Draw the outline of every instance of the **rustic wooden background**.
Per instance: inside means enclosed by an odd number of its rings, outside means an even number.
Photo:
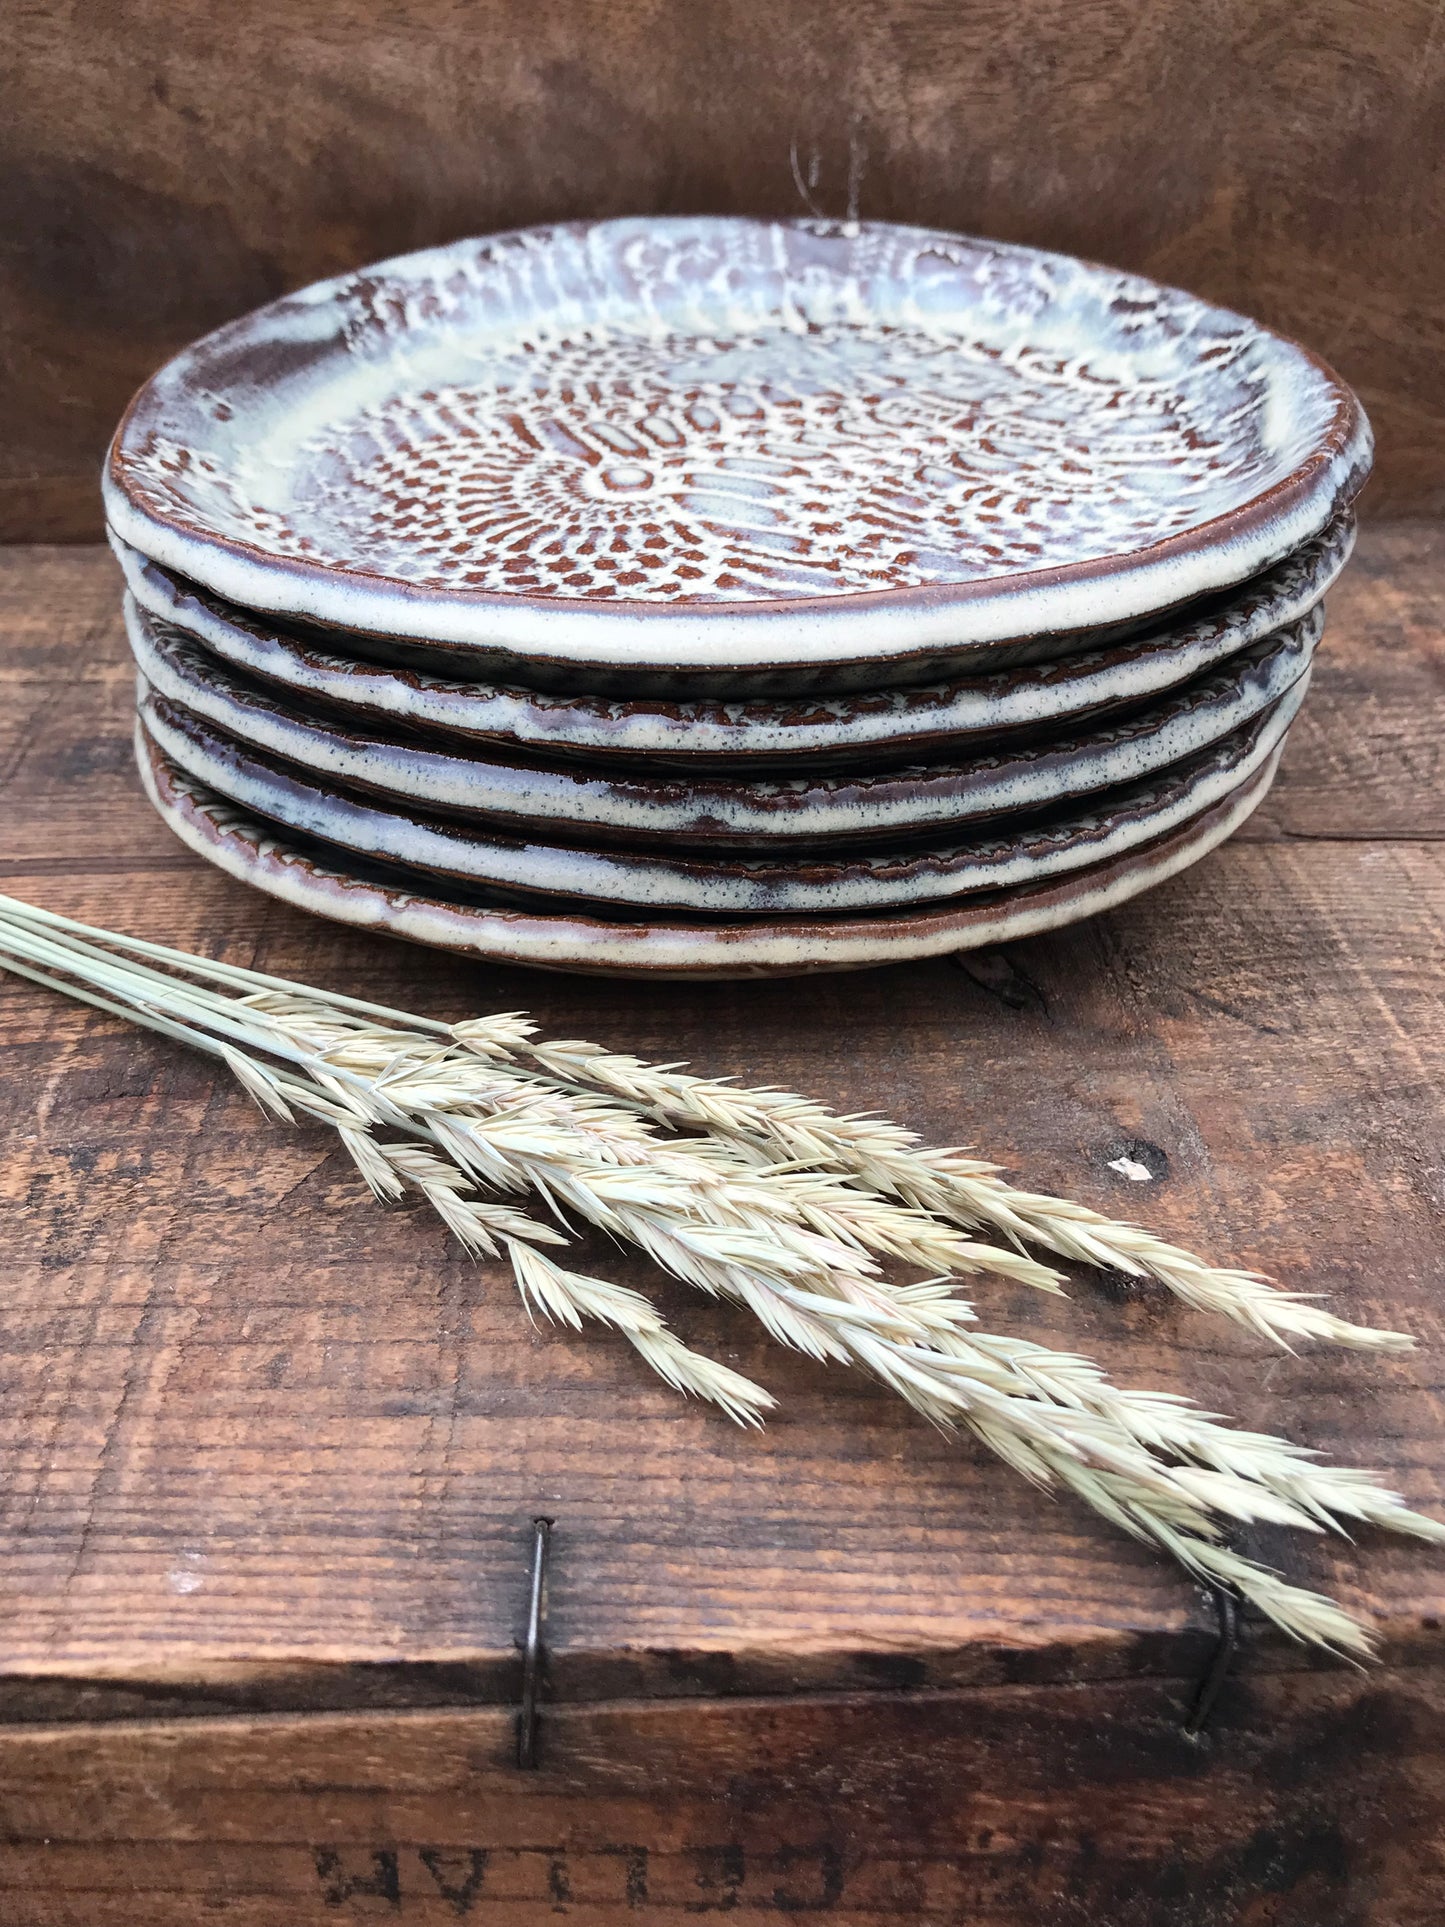
[[[1214,1630],[1199,1590],[1074,1506],[1045,1504],[981,1452],[946,1444],[872,1386],[782,1355],[732,1314],[663,1292],[681,1331],[772,1385],[785,1407],[760,1440],[671,1397],[605,1335],[582,1344],[531,1328],[505,1278],[467,1264],[425,1217],[375,1210],[315,1133],[274,1130],[203,1063],[13,982],[0,1002],[0,1892],[4,1927],[278,1927],[357,1919],[636,1922],[764,1927],[799,1911],[860,1927],[1436,1927],[1445,1914],[1441,1661],[1445,1560],[1368,1534],[1357,1549],[1254,1531],[1240,1542],[1378,1623],[1386,1665],[1360,1675],[1303,1657],[1252,1623],[1205,1743],[1180,1730]],[[650,210],[820,211],[931,222],[1072,249],[1186,284],[1310,341],[1362,390],[1381,441],[1370,505],[1417,517],[1445,505],[1445,8],[1422,0],[528,0],[13,1],[0,18],[0,538],[28,544],[98,538],[97,464],[132,387],[193,334],[316,276],[461,233],[570,215]],[[1445,1506],[1441,1371],[1445,530],[1421,519],[1370,527],[1336,595],[1316,683],[1267,806],[1209,863],[1105,919],[1004,951],[814,983],[632,987],[473,967],[291,914],[189,858],[142,802],[127,748],[130,687],[108,554],[18,547],[0,553],[0,886],[67,911],[423,1010],[531,1006],[547,1028],[894,1112],[936,1139],[977,1138],[1040,1186],[1078,1195],[1421,1337],[1411,1357],[1281,1356],[1116,1280],[1083,1281],[1067,1303],[990,1290],[990,1308],[1012,1326],[1384,1471],[1426,1509]],[[557,1514],[541,1771],[518,1774],[510,1754],[529,1519]],[[1136,1188],[1109,1167],[1131,1148],[1162,1174]]]
[[[598,1927],[774,1927],[789,1912],[861,1927],[1430,1927],[1445,1919],[1445,1556],[1410,1542],[1241,1531],[1240,1548],[1335,1592],[1379,1627],[1385,1665],[1359,1673],[1301,1653],[1252,1618],[1205,1742],[1181,1730],[1214,1630],[1200,1589],[1076,1505],[1046,1501],[976,1446],[944,1440],[875,1385],[783,1352],[745,1319],[594,1245],[581,1259],[657,1292],[685,1338],[764,1381],[783,1403],[761,1437],[668,1393],[614,1336],[533,1328],[499,1267],[471,1265],[426,1213],[382,1211],[322,1131],[275,1127],[211,1064],[17,981],[1,985],[0,1018],[0,1922],[11,1927],[318,1927],[373,1918]],[[131,690],[113,561],[103,548],[0,549],[0,888],[78,916],[435,1015],[529,1006],[544,1028],[893,1113],[938,1142],[974,1139],[1037,1185],[1083,1198],[1421,1339],[1416,1353],[1376,1360],[1309,1346],[1292,1358],[1119,1279],[1080,1276],[1066,1301],[979,1281],[985,1317],[1384,1473],[1422,1507],[1444,1517],[1445,649],[1445,530],[1420,519],[1369,527],[1336,592],[1317,676],[1272,794],[1244,830],[1198,868],[1104,918],[995,952],[805,982],[635,985],[483,966],[325,924],[249,891],[182,850],[143,800],[129,758]],[[541,1770],[518,1773],[511,1756],[530,1519],[555,1515]],[[1125,1151],[1159,1174],[1136,1185],[1110,1168]]]
[[[1380,435],[1373,507],[1415,511],[1445,502],[1445,15],[1429,0],[950,0],[403,0],[111,0],[106,6],[18,3],[5,8],[0,100],[0,540],[90,540],[100,533],[95,471],[127,395],[164,357],[199,332],[318,276],[465,233],[571,216],[650,211],[823,211],[939,224],[1078,252],[1155,274],[1251,312],[1320,349],[1362,392]]]

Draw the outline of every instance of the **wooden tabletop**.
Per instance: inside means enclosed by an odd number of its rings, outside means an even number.
[[[533,1516],[556,1519],[547,1631],[554,1699],[1189,1675],[1210,1649],[1209,1604],[1180,1574],[1071,1504],[1039,1498],[977,1445],[945,1441],[868,1380],[783,1354],[735,1312],[647,1278],[682,1334],[771,1386],[782,1407],[761,1437],[670,1395],[618,1341],[533,1329],[501,1270],[469,1262],[427,1214],[378,1208],[322,1132],[276,1127],[208,1063],[22,984],[0,982],[4,1217],[0,1334],[0,1719],[505,1701],[514,1693]],[[0,888],[67,914],[439,1016],[527,1007],[547,1030],[889,1113],[941,1142],[972,1142],[1025,1177],[1330,1298],[1347,1315],[1415,1331],[1420,1350],[1402,1359],[1276,1354],[1155,1294],[1081,1272],[1066,1304],[979,1281],[984,1318],[1097,1355],[1123,1380],[1193,1393],[1209,1406],[1385,1472],[1421,1507],[1445,1512],[1443,1068],[1445,531],[1427,522],[1370,526],[1337,592],[1317,677],[1272,796],[1242,833],[1193,872],[1087,927],[956,960],[784,983],[637,985],[482,967],[331,927],[255,895],[184,852],[145,805],[131,766],[118,572],[103,549],[0,549]],[[1368,1534],[1354,1547],[1253,1530],[1238,1543],[1379,1622],[1392,1666],[1440,1658],[1445,1557]],[[1299,1652],[1256,1629],[1240,1663],[1261,1673],[1300,1666]],[[1110,1169],[1123,1152],[1161,1173],[1145,1185]]]

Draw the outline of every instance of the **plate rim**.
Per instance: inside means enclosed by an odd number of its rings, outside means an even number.
[[[727,922],[728,917],[866,915],[887,909],[936,905],[1067,875],[1161,838],[1243,787],[1282,744],[1306,695],[1308,670],[1262,711],[1215,743],[1145,777],[1069,801],[1055,818],[1016,824],[1005,814],[937,831],[937,841],[870,853],[853,850],[758,855],[757,851],[611,849],[477,826],[454,826],[420,813],[413,815],[316,780],[313,772],[286,768],[203,725],[197,737],[186,728],[192,720],[140,680],[136,703],[148,736],[182,773],[258,819],[338,851],[344,860],[390,865],[425,880],[590,906],[597,915],[680,914]],[[873,901],[718,905],[721,890],[742,896],[771,889],[782,895],[833,891],[873,893]],[[573,865],[593,884],[536,881]],[[287,818],[317,807],[330,812],[329,827]],[[430,859],[403,853],[408,834],[433,850]],[[647,899],[649,881],[658,887],[660,901]],[[396,828],[392,848],[376,847]]]
[[[1034,935],[1092,917],[1156,886],[1207,856],[1242,825],[1269,793],[1284,745],[1240,789],[1179,829],[1100,868],[1010,893],[999,915],[989,905],[938,911],[886,913],[867,919],[781,919],[767,928],[772,941],[786,933],[819,946],[812,955],[780,961],[747,955],[758,930],[736,925],[669,927],[710,953],[696,963],[658,958],[667,924],[613,925],[582,915],[551,918],[533,911],[474,908],[326,871],[328,879],[345,887],[337,905],[319,909],[284,872],[299,860],[320,874],[323,867],[256,819],[247,820],[252,854],[249,866],[235,854],[245,813],[215,797],[217,813],[234,819],[229,829],[216,821],[201,798],[177,799],[166,771],[170,761],[150,744],[137,717],[134,744],[141,785],[164,824],[186,847],[237,881],[327,921],[419,943],[478,961],[561,972],[634,978],[725,979],[861,969],[928,959]],[[585,941],[588,931],[633,934],[627,962],[549,955],[568,929]],[[449,939],[418,933],[428,914],[462,928]],[[898,943],[888,954],[865,954],[882,933]],[[258,856],[279,872],[262,879],[255,873]],[[206,786],[185,778],[194,793]]]
[[[1203,679],[1233,679],[1234,691],[1223,702],[1244,700],[1247,712],[1185,751],[1171,745],[1197,711],[1186,683],[1124,720],[1087,721],[1081,729],[1027,744],[986,746],[984,753],[890,770],[767,776],[621,770],[575,763],[546,767],[507,755],[470,756],[447,744],[411,742],[291,709],[266,689],[255,690],[192,644],[131,630],[138,691],[233,744],[241,754],[290,766],[323,788],[357,791],[375,807],[401,817],[457,817],[468,834],[485,837],[489,829],[539,846],[598,836],[609,849],[628,848],[640,855],[668,849],[710,862],[727,861],[745,846],[785,857],[800,847],[970,836],[989,820],[1045,808],[1051,798],[1009,796],[980,809],[966,806],[970,789],[1029,788],[1059,752],[1077,752],[1052,798],[1082,808],[1100,794],[1139,780],[1160,780],[1175,765],[1215,750],[1307,685],[1318,639],[1308,615],[1240,655],[1297,651],[1296,672],[1271,696],[1252,704],[1248,687],[1258,663],[1233,657],[1203,673]],[[1127,745],[1145,745],[1145,769],[1080,783],[1078,767],[1127,758]],[[874,833],[837,817],[853,807],[894,818]],[[483,770],[497,788],[485,805],[470,786]],[[772,814],[765,793],[781,789],[795,797]],[[832,799],[832,788],[861,794],[856,805]],[[373,753],[382,766],[369,773],[362,765]],[[912,784],[912,796],[882,794]],[[326,762],[330,748],[347,767]]]
[[[838,769],[879,756],[936,759],[972,742],[1082,725],[1101,711],[1156,700],[1287,627],[1316,616],[1351,555],[1355,539],[1354,518],[1345,516],[1263,574],[1238,587],[1230,601],[1182,622],[1048,664],[997,668],[923,687],[757,699],[629,697],[539,691],[497,680],[470,683],[411,665],[338,654],[313,640],[291,636],[259,614],[229,609],[196,585],[177,578],[111,534],[128,595],[148,620],[173,626],[228,667],[304,701],[318,700],[375,726],[415,728],[440,742],[510,744],[523,753],[564,755],[626,769],[645,765],[739,772],[740,780],[753,766],[799,770],[836,759]],[[470,727],[458,717],[424,714],[429,684],[441,693],[440,701],[492,703],[517,711],[514,726]],[[1311,549],[1321,552],[1314,576],[1293,601],[1277,593],[1271,607],[1265,585]],[[342,685],[349,678],[415,689],[415,705],[360,699]],[[277,672],[252,660],[257,650],[322,659],[314,678]],[[1032,690],[1057,681],[1064,691],[1037,714],[998,718],[1000,701],[1022,710]],[[652,743],[618,743],[616,736],[639,723],[659,732]],[[698,745],[699,728],[757,740]],[[869,709],[880,697],[908,699],[901,714]],[[688,711],[755,710],[742,718],[690,717]],[[553,712],[581,720],[551,729],[535,720]],[[821,714],[829,705],[859,706],[859,714]],[[1265,606],[1241,619],[1237,609],[1252,598]],[[217,640],[217,630],[240,639],[233,648]],[[956,715],[971,705],[979,713],[965,722]],[[985,684],[1015,682],[1018,690],[986,688]],[[788,717],[789,710],[814,710],[812,717]],[[1205,634],[1212,625],[1221,631],[1214,643]],[[794,730],[808,741],[787,741]]]
[[[188,393],[209,356],[265,338],[266,325],[285,312],[319,308],[368,276],[401,274],[485,243],[644,224],[659,230],[700,226],[841,231],[843,224],[711,214],[554,223],[464,239],[398,256],[285,296],[202,336],[165,364],[132,397],[110,444],[102,477],[107,516],[120,535],[143,553],[243,607],[383,638],[450,644],[484,656],[499,649],[561,662],[608,664],[619,669],[716,671],[756,665],[771,672],[815,670],[823,663],[894,662],[917,653],[1033,637],[1061,637],[1158,612],[1246,580],[1316,533],[1353,500],[1369,473],[1374,438],[1356,395],[1316,352],[1256,321],[1176,289],[1203,309],[1242,321],[1321,377],[1333,407],[1320,443],[1295,469],[1239,505],[1134,551],[964,582],[740,602],[656,603],[537,596],[427,587],[362,568],[341,571],[295,557],[275,556],[242,537],[196,531],[131,499],[124,465],[130,442],[153,429],[166,395]],[[855,223],[858,232],[883,230],[1074,265],[1113,277],[1127,272],[1074,256],[906,223]],[[780,657],[769,633],[787,650],[809,641],[804,653]],[[612,652],[625,631],[632,643],[620,656]],[[1127,276],[1157,289],[1167,286],[1142,275]]]

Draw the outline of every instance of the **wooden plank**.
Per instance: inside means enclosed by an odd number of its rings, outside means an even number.
[[[767,1927],[796,1914],[853,1927],[1016,1927],[1028,1920],[1068,1927],[1436,1927],[1445,1899],[1439,1843],[1445,1823],[1445,1689],[1436,1668],[1386,1678],[1302,1673],[1234,1685],[1204,1742],[1182,1734],[1187,1681],[1116,1682],[1091,1688],[1013,1687],[958,1693],[560,1708],[545,1715],[540,1770],[515,1770],[510,1715],[492,1711],[165,1722],[0,1732],[0,1908],[9,1927],[187,1926],[214,1913],[251,1927],[387,1918],[421,1926],[460,1918],[530,1927],[564,1916],[605,1927],[670,1927],[725,1914],[734,1927]]]
[[[1327,623],[1306,703],[1293,730],[1280,779],[1246,834],[1429,841],[1445,837],[1445,600],[1445,522],[1425,521],[1366,529],[1348,566],[1327,601]]]
[[[574,216],[657,211],[825,212],[942,225],[1076,251],[1188,285],[1310,342],[1360,388],[1380,434],[1380,506],[1424,509],[1445,500],[1445,386],[1438,321],[1445,285],[1438,230],[1445,149],[1445,47],[1430,0],[1309,0],[1188,7],[1175,0],[1028,1],[800,0],[783,9],[752,0],[689,9],[648,0],[513,0],[481,8],[447,0],[258,0],[222,13],[198,0],[130,0],[104,8],[12,8],[0,86],[0,539],[98,536],[97,465],[127,395],[161,360],[199,332],[314,278],[461,234]]]
[[[1,987],[0,1190],[8,1207],[0,1276],[0,1712],[11,1719],[504,1700],[514,1695],[530,1518],[558,1518],[549,1621],[553,1691],[561,1700],[1193,1675],[1211,1646],[1207,1604],[1172,1571],[1072,1506],[1042,1503],[982,1451],[939,1438],[867,1382],[783,1355],[733,1313],[658,1290],[683,1335],[770,1384],[784,1405],[761,1439],[673,1398],[606,1335],[580,1342],[530,1327],[505,1277],[464,1261],[427,1215],[377,1208],[320,1133],[277,1129],[202,1062],[14,982]],[[1445,873],[1427,794],[1402,807],[1442,701],[1423,654],[1444,571],[1439,535],[1414,525],[1372,531],[1336,610],[1332,639],[1269,818],[1186,878],[1093,925],[980,957],[813,982],[637,986],[475,966],[336,929],[251,894],[180,852],[141,800],[125,747],[129,688],[109,557],[85,550],[13,551],[0,558],[0,876],[6,888],[86,918],[439,1015],[528,1006],[547,1029],[889,1111],[941,1142],[975,1140],[1038,1185],[1090,1200],[1422,1337],[1415,1357],[1379,1363],[1318,1352],[1282,1358],[1156,1297],[1083,1277],[1067,1305],[980,1283],[986,1313],[1036,1337],[1093,1351],[1128,1381],[1162,1386],[1386,1471],[1419,1503],[1441,1509],[1441,968]],[[1445,1561],[1368,1535],[1357,1552],[1259,1532],[1241,1543],[1378,1617],[1397,1663],[1438,1653]],[[1348,750],[1357,683],[1385,648],[1391,668],[1371,683],[1375,738],[1421,745],[1374,786]],[[1163,1152],[1168,1174],[1148,1188],[1118,1178],[1109,1161],[1141,1139]],[[1261,1634],[1244,1661],[1255,1674],[1297,1663]],[[650,1286],[640,1269],[598,1250],[587,1261]]]

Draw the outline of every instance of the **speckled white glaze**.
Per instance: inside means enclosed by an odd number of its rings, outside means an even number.
[[[515,687],[458,682],[328,652],[202,594],[112,537],[130,592],[143,609],[193,636],[227,664],[308,700],[318,700],[384,727],[398,724],[458,740],[509,744],[526,751],[698,769],[766,762],[771,768],[822,760],[835,767],[923,752],[935,755],[966,739],[1046,726],[1159,695],[1312,611],[1349,557],[1355,532],[1348,518],[1264,575],[1195,616],[1108,649],[935,686],[781,702],[686,702],[551,695]]]
[[[360,786],[403,808],[440,809],[482,819],[490,825],[565,840],[719,845],[800,842],[815,846],[946,831],[979,819],[1047,807],[1161,771],[1227,735],[1281,697],[1307,670],[1322,617],[1312,614],[1125,720],[1087,724],[1076,734],[1013,748],[990,748],[965,759],[868,774],[735,778],[599,773],[572,764],[546,768],[502,756],[435,751],[398,737],[382,738],[293,712],[269,693],[246,685],[132,604],[126,615],[137,665],[150,686],[179,709],[246,746],[286,759],[326,782]]]
[[[1277,766],[1278,751],[1249,782],[1188,826],[1134,852],[1049,883],[931,911],[887,913],[866,918],[791,920],[744,923],[631,922],[476,905],[334,869],[181,772],[151,743],[138,719],[136,749],[143,786],[164,821],[186,846],[230,875],[283,902],[344,924],[489,961],[586,974],[724,979],[860,969],[1020,940],[1108,910],[1180,873],[1226,840],[1264,799]]]
[[[1304,678],[1265,714],[1218,745],[1164,772],[1022,826],[998,821],[965,842],[937,848],[775,858],[704,856],[689,859],[541,843],[479,831],[358,800],[256,756],[221,734],[180,719],[140,683],[139,711],[148,733],[177,766],[256,815],[366,858],[492,890],[639,910],[707,915],[850,914],[901,905],[917,905],[982,891],[1014,888],[1117,856],[1174,829],[1232,793],[1267,761],[1281,742],[1304,694]]]
[[[1370,464],[1369,428],[1351,393],[1311,355],[1239,316],[1140,278],[1034,250],[910,228],[694,217],[603,221],[458,242],[307,289],[209,335],[162,369],[132,402],[106,464],[106,512],[123,540],[237,605],[375,635],[455,645],[488,659],[679,673],[867,663],[920,666],[981,644],[1061,637],[1138,619],[1242,581],[1317,534],[1359,487]]]

